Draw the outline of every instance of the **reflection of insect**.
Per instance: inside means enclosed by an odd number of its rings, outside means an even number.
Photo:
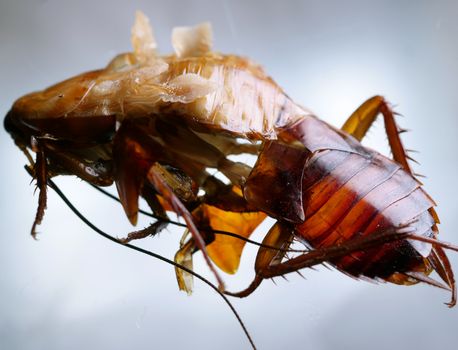
[[[449,289],[455,290],[453,273],[439,242],[435,240],[437,232],[434,204],[412,175],[391,109],[381,97],[375,97],[363,104],[349,119],[341,130],[332,128],[292,102],[258,66],[241,57],[221,55],[210,51],[210,35],[205,25],[192,30],[179,29],[173,33],[175,56],[157,56],[153,38],[145,19],[140,15],[133,32],[134,53],[119,55],[105,69],[84,74],[18,100],[5,120],[5,126],[20,147],[28,154],[27,147],[37,152],[36,161],[31,161],[40,191],[39,207],[33,230],[42,218],[46,202],[46,185],[49,178],[61,174],[74,174],[91,183],[104,186],[116,182],[120,199],[130,221],[136,223],[139,196],[145,198],[154,213],[163,219],[148,228],[129,235],[126,241],[156,233],[167,220],[166,210],[173,210],[183,216],[192,235],[175,257],[178,262],[188,264],[195,249],[202,250],[211,268],[212,261],[225,271],[233,273],[237,268],[244,242],[236,239],[212,235],[212,230],[231,230],[247,238],[267,214],[278,221],[265,238],[264,244],[281,249],[260,248],[256,264],[256,278],[248,289],[235,295],[244,296],[253,291],[263,279],[283,274],[326,261],[351,275],[405,284],[421,281],[438,286],[443,286],[427,276],[435,269]],[[364,147],[359,143],[379,112],[383,114],[394,162]],[[294,237],[318,250],[285,261],[285,252]],[[230,160],[228,155],[247,153],[259,155],[255,168]],[[181,287],[190,291],[190,281],[186,274],[178,273]],[[217,169],[226,177],[224,181],[212,175],[210,169]],[[248,139],[254,143],[244,144],[239,139]]]

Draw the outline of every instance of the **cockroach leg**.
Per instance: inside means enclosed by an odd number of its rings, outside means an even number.
[[[101,157],[97,157],[97,153],[103,153],[103,145],[96,147],[91,147],[75,150],[74,152],[70,151],[66,148],[61,146],[57,143],[44,141],[42,142],[49,164],[49,171],[52,175],[65,174],[73,174],[90,183],[101,186],[110,186],[113,182],[112,165],[112,161]]]
[[[451,289],[446,285],[429,277],[423,273],[417,272],[406,272],[402,273],[398,273],[405,276],[415,281],[416,282],[422,282],[438,288],[443,289],[447,291],[451,291]]]
[[[43,218],[47,203],[47,183],[48,179],[47,162],[44,150],[37,146],[36,159],[34,166],[34,176],[36,180],[39,192],[38,205],[36,215],[31,230],[31,234],[35,239],[37,234],[36,229],[39,224],[41,224]]]
[[[292,229],[287,225],[276,223],[269,231],[263,240],[262,244],[277,248],[276,250],[264,247],[261,247],[258,252],[255,263],[255,268],[256,276],[249,286],[245,289],[236,293],[226,292],[227,295],[243,298],[253,293],[265,278],[269,278],[264,276],[264,271],[268,270],[274,264],[279,265],[284,257],[294,237],[292,233]]]
[[[434,245],[433,244],[431,253],[428,257],[429,262],[431,263],[434,269],[438,274],[443,281],[445,281],[450,287],[450,282],[446,271],[443,263],[438,255],[438,254]]]
[[[121,238],[119,242],[127,243],[133,240],[142,239],[147,237],[156,235],[166,228],[169,223],[169,219],[164,209],[161,205],[159,201],[156,196],[158,194],[149,186],[144,186],[142,190],[142,196],[145,200],[152,211],[153,216],[158,220],[147,227],[141,230],[134,231],[128,234],[126,238]]]
[[[169,220],[169,219],[166,212],[160,203],[157,197],[157,192],[150,186],[143,186],[142,193],[142,197],[144,198],[155,217],[159,220],[165,222]]]
[[[432,244],[432,250],[430,255],[428,259],[433,266],[435,271],[436,271],[444,282],[446,282],[451,291],[451,301],[447,305],[452,308],[456,304],[457,298],[457,293],[456,284],[452,267],[446,254],[444,249],[447,249],[458,252],[458,246],[432,238],[428,237],[420,236],[413,234],[408,234],[407,238],[416,240]]]
[[[437,255],[445,270],[446,277],[447,277],[446,281],[447,281],[449,286],[451,289],[451,299],[449,303],[446,304],[450,307],[451,307],[455,306],[457,301],[457,295],[456,284],[452,268],[448,258],[444,251],[441,247],[436,244],[433,245],[433,249],[437,254]]]
[[[403,131],[396,123],[394,116],[395,114],[387,101],[381,96],[374,96],[363,103],[348,119],[344,124],[341,129],[354,137],[359,141],[361,141],[379,114],[382,114],[384,118],[385,129],[387,134],[390,147],[395,161],[402,165],[404,169],[411,174],[414,175],[408,162],[409,157],[406,152],[399,135]]]
[[[351,254],[351,253],[381,246],[386,243],[404,239],[410,234],[404,225],[394,229],[392,228],[381,230],[369,236],[360,236],[342,244],[314,250],[303,254],[289,260],[281,262],[282,255],[276,252],[260,249],[256,261],[255,269],[256,273],[255,279],[246,289],[236,293],[226,292],[227,295],[243,298],[251,294],[259,286],[263,279],[267,279],[277,276],[281,276],[305,268],[309,268],[316,265]],[[284,245],[289,244],[292,234],[291,229],[280,224],[276,224],[268,233],[268,238],[262,243],[268,243],[271,245]]]
[[[208,255],[205,246],[205,242],[195,224],[191,214],[171,189],[161,174],[167,171],[158,163],[155,163],[150,169],[147,174],[147,179],[161,195],[177,214],[182,216],[195,241],[195,244],[202,253],[207,264],[217,279],[219,289],[224,291],[224,283],[215,268]]]
[[[154,236],[161,232],[167,225],[168,223],[164,221],[156,221],[147,227],[141,230],[134,231],[128,234],[126,238],[123,238],[119,239],[120,242],[125,244],[128,243],[133,240],[136,240],[145,238],[149,236]]]

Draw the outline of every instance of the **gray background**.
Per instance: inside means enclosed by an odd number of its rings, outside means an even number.
[[[213,23],[216,50],[249,56],[259,62],[296,101],[310,108],[324,119],[338,126],[365,99],[375,94],[385,95],[405,117],[401,121],[402,126],[414,130],[403,138],[407,147],[422,151],[416,156],[422,165],[414,168],[429,176],[423,183],[439,204],[441,239],[457,242],[457,176],[458,86],[458,1],[131,1],[127,2],[95,1],[0,1],[0,114],[5,115],[14,100],[25,93],[42,88],[77,73],[104,66],[116,53],[130,50],[130,32],[135,10],[141,9],[151,18],[162,53],[170,52],[170,30],[177,25],[189,25],[208,20]],[[47,214],[37,243],[28,235],[35,212],[37,197],[23,168],[25,159],[5,132],[1,129],[0,312],[0,349],[101,349],[248,348],[248,344],[234,317],[219,297],[206,286],[197,282],[195,294],[190,298],[177,290],[173,269],[167,265],[108,242],[88,229],[50,192]],[[306,281],[293,274],[288,283],[278,278],[276,286],[268,280],[251,298],[233,301],[260,349],[341,349],[406,349],[455,348],[458,341],[458,309],[449,310],[441,303],[447,301],[448,293],[426,286],[403,287],[356,281],[338,272],[322,268],[304,271]],[[69,177],[57,180],[74,202],[90,218],[107,231],[120,236],[131,229],[120,207],[96,193],[80,180]],[[171,257],[178,246],[180,230],[170,230],[159,237],[142,242],[142,246]],[[252,264],[256,250],[250,248],[244,256],[239,274],[227,278],[230,289],[235,290],[247,284],[252,276]],[[367,145],[386,151],[386,141],[381,124],[371,130]],[[207,268],[198,257],[195,268],[208,276]],[[457,254],[450,253],[453,266],[458,267]],[[149,221],[142,219],[140,228]],[[260,231],[255,238],[263,238]]]

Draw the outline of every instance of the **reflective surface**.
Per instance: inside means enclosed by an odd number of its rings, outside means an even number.
[[[375,94],[383,94],[406,117],[400,119],[401,126],[414,130],[404,136],[406,147],[421,151],[415,158],[422,164],[413,168],[429,177],[423,183],[439,205],[441,239],[457,242],[458,191],[454,181],[457,173],[458,89],[458,26],[455,19],[458,7],[454,1],[380,2],[371,1],[329,2],[307,1],[273,2],[195,1],[177,2],[134,1],[114,6],[109,1],[64,3],[57,1],[7,1],[0,3],[0,113],[5,116],[15,98],[81,72],[105,66],[116,53],[130,50],[130,29],[136,9],[142,9],[151,19],[162,52],[170,52],[170,30],[175,25],[190,25],[206,20],[213,23],[216,50],[248,56],[261,64],[292,98],[337,127],[367,98]],[[7,349],[152,348],[248,348],[248,343],[230,311],[216,294],[198,282],[192,298],[177,290],[173,268],[101,239],[85,227],[52,192],[38,243],[28,235],[35,213],[37,197],[23,166],[26,161],[5,131],[1,130],[2,181],[0,255],[2,270],[0,281],[0,346]],[[449,294],[426,286],[404,287],[357,282],[338,272],[321,267],[316,271],[303,271],[307,281],[296,275],[289,276],[290,283],[277,279],[277,286],[267,281],[248,299],[233,301],[260,349],[289,348],[329,349],[351,347],[358,349],[410,348],[427,349],[439,343],[442,349],[454,349],[458,341],[456,330],[458,310],[444,307]],[[70,176],[58,180],[65,192],[88,217],[110,233],[122,236],[131,229],[121,207]],[[171,257],[178,246],[181,230],[171,230],[140,244],[147,248]],[[232,291],[245,286],[251,278],[256,248],[244,253],[238,275],[226,278]],[[378,149],[387,150],[382,126],[379,122],[373,129],[366,144]],[[211,277],[201,259],[197,258],[195,268]],[[452,265],[458,269],[458,257],[451,252]],[[149,221],[143,218],[138,227],[144,227]]]

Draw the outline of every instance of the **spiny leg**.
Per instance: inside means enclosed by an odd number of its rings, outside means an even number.
[[[452,295],[450,302],[446,304],[450,307],[456,306],[457,297],[456,284],[452,268],[447,256],[442,248],[442,247],[433,244],[433,250],[437,255],[438,258],[443,267],[444,272],[445,270],[446,279],[441,276],[448,284],[450,286]]]
[[[133,240],[141,239],[159,234],[162,230],[166,228],[170,220],[169,219],[166,212],[160,203],[156,196],[157,194],[154,189],[149,186],[144,186],[142,190],[142,196],[145,200],[150,208],[153,214],[157,219],[156,221],[151,224],[147,227],[143,229],[131,232],[125,238],[121,238],[120,241],[122,243],[128,243]]]
[[[125,244],[130,242],[133,240],[143,239],[149,236],[154,236],[160,233],[168,224],[168,222],[159,220],[153,223],[146,227],[146,228],[128,233],[127,237],[119,239],[120,242]]]
[[[42,149],[38,149],[36,155],[36,161],[33,167],[33,175],[37,183],[37,187],[39,191],[39,197],[37,210],[35,218],[32,227],[31,231],[31,235],[36,239],[36,228],[42,221],[46,207],[47,201],[47,183],[48,179],[47,164],[45,153]]]
[[[369,236],[361,236],[354,238],[339,245],[329,247],[310,251],[284,262],[281,262],[284,254],[265,248],[260,249],[257,257],[255,266],[256,276],[250,285],[246,289],[236,293],[226,292],[226,294],[236,297],[245,297],[254,292],[264,279],[280,276],[305,268],[309,268],[322,263],[348,255],[355,252],[373,248],[387,243],[409,238],[417,240],[424,241],[426,237],[418,236],[412,233],[412,228],[408,224],[397,227],[381,230]],[[263,242],[272,246],[281,247],[288,247],[291,241],[293,233],[290,227],[277,223],[269,232]],[[436,241],[437,246],[443,246],[449,249],[458,250],[458,247],[442,242]]]
[[[455,246],[449,243],[438,241],[434,238],[419,236],[415,236],[414,239],[431,244],[432,246],[432,250],[430,254],[427,258],[432,265],[434,269],[445,283],[448,285],[446,286],[422,273],[413,272],[403,273],[412,279],[422,282],[447,290],[451,292],[451,301],[445,304],[450,307],[456,306],[457,296],[456,284],[452,268],[449,260],[443,249],[449,249],[454,251],[458,251],[458,247]]]
[[[433,245],[431,253],[428,257],[429,262],[431,263],[435,270],[441,278],[441,279],[447,283],[447,285],[450,285],[450,283],[447,272],[442,261],[437,252],[436,248]]]
[[[384,120],[385,128],[394,160],[403,166],[406,171],[413,175],[413,173],[408,163],[408,159],[411,159],[407,154],[399,135],[404,131],[397,125],[394,117],[396,113],[392,109],[386,100],[381,96],[374,96],[363,103],[348,119],[344,124],[341,129],[354,137],[359,141],[361,141],[379,114],[383,114]]]

